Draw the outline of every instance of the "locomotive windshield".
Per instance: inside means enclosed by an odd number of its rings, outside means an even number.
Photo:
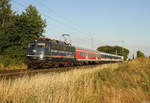
[[[28,48],[33,48],[35,45],[35,43],[29,43]]]
[[[37,43],[37,47],[41,48],[45,48],[45,43]]]
[[[47,44],[43,43],[29,43],[28,48],[35,48],[33,47],[45,48],[45,45]]]

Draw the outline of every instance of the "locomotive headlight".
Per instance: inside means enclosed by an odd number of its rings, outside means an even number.
[[[44,54],[44,52],[42,50],[40,53],[40,59],[43,60]]]
[[[38,51],[37,50],[33,50],[34,53]]]

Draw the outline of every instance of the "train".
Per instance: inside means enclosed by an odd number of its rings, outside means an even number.
[[[48,38],[38,38],[38,39],[31,41],[28,46],[27,52],[27,56],[26,63],[27,61],[28,68],[33,68],[50,67],[67,66],[81,65],[92,64],[103,63],[107,63],[122,62],[123,60],[123,56],[116,55],[102,52],[94,50],[92,50],[84,48],[73,46],[70,44],[66,43],[62,41],[57,40]]]

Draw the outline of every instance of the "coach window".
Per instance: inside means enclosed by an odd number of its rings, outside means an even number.
[[[104,58],[106,58],[106,55],[104,53]]]
[[[80,56],[82,57],[82,52],[80,52]]]
[[[82,56],[84,57],[84,52],[82,52]]]
[[[111,59],[114,57],[110,56]]]
[[[81,51],[81,56],[82,58],[83,54]]]
[[[89,57],[91,57],[91,53],[89,53]]]
[[[82,52],[82,58],[84,56],[84,52]]]
[[[81,56],[82,58],[83,54],[81,51]]]
[[[102,53],[101,58],[104,58],[104,55]]]
[[[100,55],[98,56],[102,58],[103,56],[104,55]]]
[[[92,54],[89,55],[92,57]]]
[[[103,58],[106,58],[105,54],[104,53]]]
[[[89,52],[89,57],[91,57],[91,54]]]
[[[107,57],[105,58],[109,58],[108,54],[107,56],[106,54]]]
[[[85,57],[85,53],[83,51],[83,57]]]
[[[83,51],[83,56],[84,58],[85,54]]]
[[[90,57],[90,54],[88,52],[88,57]]]

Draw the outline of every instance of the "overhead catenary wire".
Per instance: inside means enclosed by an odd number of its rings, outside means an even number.
[[[60,25],[62,25],[67,28],[71,28],[70,29],[74,30],[74,32],[79,32],[77,33],[85,34],[85,33],[70,25],[66,24],[66,23],[59,20],[49,15],[49,13],[42,13],[43,16],[47,18],[47,19],[52,21]],[[25,9],[26,7],[27,6],[15,0],[13,0],[15,4],[16,3],[18,5],[23,6]],[[51,8],[49,8],[42,3],[40,1],[40,4],[44,5],[41,7],[43,7],[48,10],[49,9]],[[52,11],[52,10],[51,9],[51,11]],[[54,12],[54,11],[53,10],[53,12]]]
[[[43,3],[43,0],[41,3],[40,0],[36,0],[36,2],[39,2],[40,6],[41,4],[43,8],[44,6],[45,10],[50,10],[51,12],[49,13],[53,14],[52,13],[59,18],[68,23],[69,22],[70,24],[70,22],[72,23],[68,26],[70,26],[75,30],[80,33],[85,34],[89,34],[82,31],[78,28],[81,28],[79,27],[75,24],[73,23],[69,20],[67,20],[69,19],[59,14],[58,16],[58,13],[57,13],[51,8]]]
[[[51,16],[50,17],[50,13],[46,14],[44,9],[44,13],[42,13],[41,17],[42,15],[45,19],[46,17],[46,20],[48,20],[52,21],[56,24],[62,25],[60,26],[58,26],[57,30],[54,28],[52,28],[53,31],[57,31],[53,33],[54,38],[58,37],[56,36],[57,33],[58,35],[60,31],[60,35],[62,33],[63,35],[62,30],[64,29],[60,30],[59,30],[61,27],[62,26],[66,28],[69,30],[72,29],[71,32],[72,30],[71,34],[74,34],[72,33],[76,32],[82,35],[86,33],[84,33],[82,32],[73,28],[74,27],[69,26],[63,22],[62,22]],[[27,2],[26,1],[26,5],[24,2],[24,4],[16,0],[13,0],[15,4],[19,5],[21,7],[25,7],[22,9],[26,9],[27,7],[27,5],[31,4]],[[87,36],[85,37],[80,38],[78,35],[77,39],[78,37],[77,41],[79,38],[83,40],[81,41],[85,41],[87,44],[90,40],[89,36],[88,38],[89,35],[85,35]],[[50,25],[47,25],[47,28],[50,28]],[[75,42],[72,42],[76,44],[76,40]],[[74,37],[75,39],[76,34]],[[49,31],[49,29],[46,30]],[[60,38],[56,38],[58,39]]]

